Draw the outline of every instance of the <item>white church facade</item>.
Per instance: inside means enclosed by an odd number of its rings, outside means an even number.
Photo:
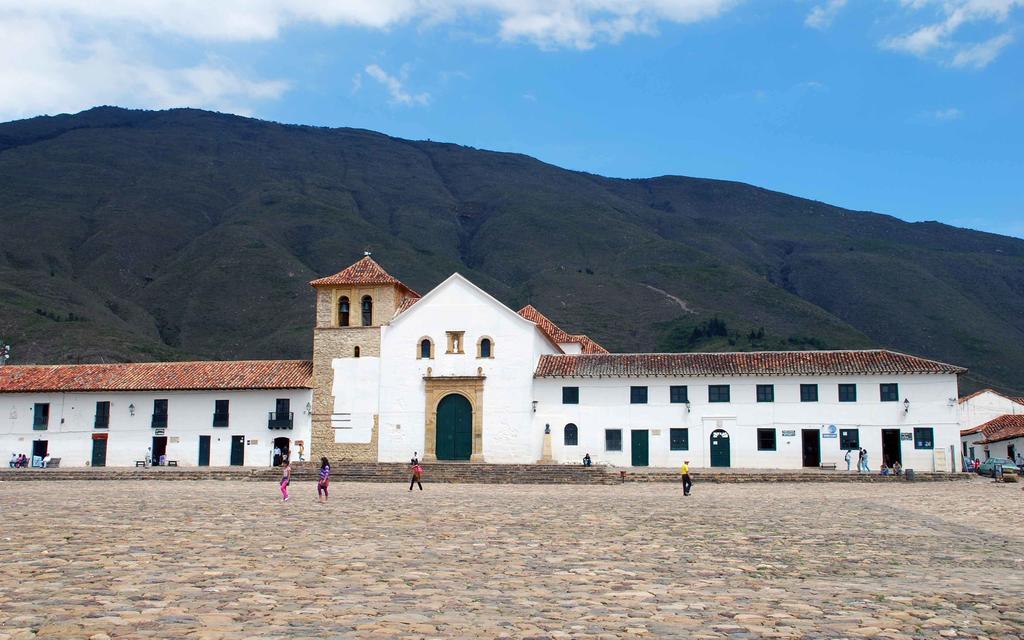
[[[845,470],[844,451],[866,448],[872,472],[884,461],[923,471],[957,471],[961,445],[956,383],[964,368],[887,350],[668,354],[612,354],[588,337],[565,332],[530,305],[515,312],[457,273],[421,297],[367,256],[339,273],[311,282],[317,293],[312,362],[268,361],[288,364],[260,379],[227,373],[233,363],[173,363],[207,368],[204,381],[182,386],[174,376],[152,377],[147,389],[99,384],[85,390],[28,382],[31,367],[0,367],[0,408],[9,418],[0,437],[0,447],[16,451],[37,436],[27,415],[47,396],[51,405],[85,407],[110,393],[113,416],[132,403],[137,409],[160,399],[174,402],[163,437],[176,438],[172,452],[180,465],[231,463],[238,436],[248,443],[243,464],[269,464],[279,434],[272,427],[278,414],[295,412],[287,444],[294,460],[298,441],[307,460],[327,456],[333,461],[406,462],[415,454],[428,462],[442,460],[497,463],[579,463],[587,453],[596,465],[676,467],[688,459],[693,467],[796,468],[834,465]],[[95,429],[87,417],[63,422],[47,433],[49,453],[69,465],[89,464]],[[155,425],[124,418],[125,439],[114,441],[117,430],[111,421],[106,464],[133,464],[147,447]],[[217,399],[254,414],[237,425],[213,427]],[[88,365],[55,366],[67,379],[89,380]]]

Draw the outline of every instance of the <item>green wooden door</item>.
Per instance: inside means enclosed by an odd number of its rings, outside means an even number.
[[[105,467],[106,462],[107,444],[107,439],[92,439],[92,447],[91,466],[96,467]]]
[[[632,466],[648,466],[649,462],[649,442],[647,430],[631,430],[631,462]]]
[[[714,430],[711,435],[710,458],[710,465],[713,467],[730,467],[730,447],[729,434],[723,430]]]
[[[199,439],[198,466],[209,466],[210,462],[210,456],[211,436],[205,435],[201,435]]]
[[[244,436],[232,436],[230,455],[230,465],[235,466],[244,466]]]
[[[468,400],[461,395],[451,394],[442,399],[437,408],[436,425],[436,436],[435,455],[438,460],[469,460],[472,452],[472,408]]]

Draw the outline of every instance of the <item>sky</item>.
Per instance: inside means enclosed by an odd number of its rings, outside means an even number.
[[[453,142],[480,148],[524,153],[559,166],[616,177],[645,177],[672,174],[741,181],[846,207],[1024,237],[1024,0],[318,0],[0,0],[0,120],[73,112],[104,104],[141,108],[199,107],[289,123],[367,128],[399,137]]]

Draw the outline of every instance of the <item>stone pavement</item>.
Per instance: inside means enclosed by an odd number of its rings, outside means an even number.
[[[366,638],[841,638],[1024,638],[1024,492],[1019,485],[974,482],[904,484],[698,484],[686,500],[674,484],[628,484],[620,486],[432,485],[412,493],[397,484],[334,483],[330,505],[316,504],[313,482],[293,482],[291,501],[282,504],[275,484],[236,481],[0,482],[0,639],[41,637],[112,638],[284,638],[343,637]]]

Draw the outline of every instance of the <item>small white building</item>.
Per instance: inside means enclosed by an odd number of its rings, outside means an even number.
[[[311,363],[307,361],[240,361],[31,366],[0,366],[0,455],[22,454],[38,459],[47,454],[60,460],[60,466],[131,466],[149,457],[157,463],[163,455],[167,462],[181,466],[268,466],[290,455],[292,460],[310,456]]]
[[[1006,396],[991,389],[984,389],[959,399],[959,409],[961,428],[961,455],[971,459],[986,460],[992,457],[1006,458],[1016,461],[1016,455],[1024,452],[1024,398]]]

